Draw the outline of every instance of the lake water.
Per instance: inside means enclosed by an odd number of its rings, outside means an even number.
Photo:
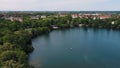
[[[111,30],[103,29],[95,29],[87,28],[89,29],[79,28],[72,28],[74,29],[59,30],[55,30],[46,35],[43,35],[38,37],[34,39],[33,38],[32,44],[35,49],[34,50],[30,55],[29,60],[29,64],[33,65],[36,68],[120,68],[120,31]]]

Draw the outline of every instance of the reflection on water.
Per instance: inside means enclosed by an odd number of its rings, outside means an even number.
[[[35,49],[30,55],[29,62],[31,65],[35,66],[35,68],[71,68],[120,68],[120,41],[119,43],[120,37],[120,32],[118,31],[103,29],[98,29],[86,28],[88,29],[80,28],[75,28],[73,29],[61,30],[57,30],[53,31],[47,35],[43,35],[34,39],[33,39],[32,43]]]

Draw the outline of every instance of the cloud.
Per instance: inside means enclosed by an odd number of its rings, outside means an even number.
[[[92,10],[96,9],[96,10],[105,8],[107,10],[109,9],[109,5],[108,4],[110,0],[0,0],[0,10],[34,10],[32,11],[37,10],[43,10],[41,11],[48,10],[55,10],[53,11],[58,10]],[[115,9],[113,8],[117,6],[113,5],[112,4],[111,8]],[[119,4],[118,6],[120,6]],[[108,6],[105,6],[106,5]]]

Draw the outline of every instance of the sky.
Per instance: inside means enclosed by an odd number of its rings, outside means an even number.
[[[0,11],[120,11],[120,0],[0,0]]]

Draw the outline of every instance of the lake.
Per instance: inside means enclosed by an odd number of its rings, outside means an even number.
[[[32,44],[35,49],[34,50],[30,55],[29,58],[29,64],[33,65],[36,68],[120,68],[120,31],[114,30],[101,29],[97,29],[87,28],[88,29],[82,28],[71,28],[69,29],[59,30],[55,30],[46,35],[43,35],[36,38],[32,40]]]

